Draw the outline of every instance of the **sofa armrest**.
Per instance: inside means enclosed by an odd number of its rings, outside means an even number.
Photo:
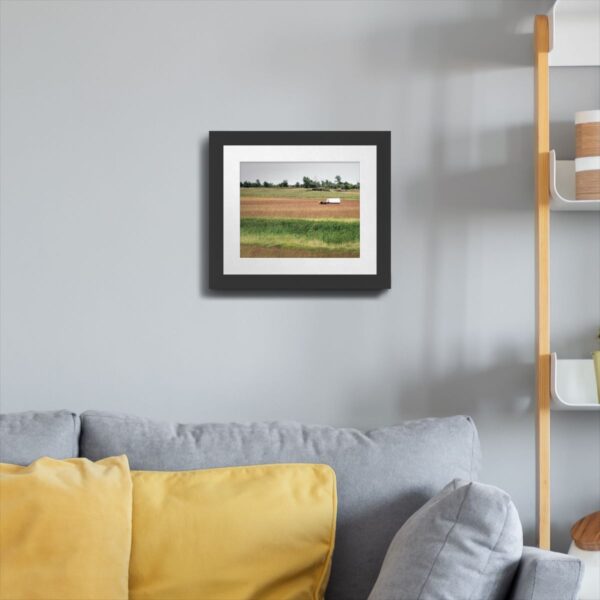
[[[583,573],[583,565],[579,559],[568,555],[524,546],[522,557],[509,596],[509,600],[576,600]]]

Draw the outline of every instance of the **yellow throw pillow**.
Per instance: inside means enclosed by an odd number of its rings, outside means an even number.
[[[290,464],[224,468],[176,472],[133,472],[133,538],[130,568],[130,599],[135,600],[271,600],[322,599],[328,579],[334,542],[337,504],[335,472],[327,465]]]
[[[0,464],[0,599],[5,600],[126,600],[128,596],[128,573],[131,539],[132,484],[127,458],[123,456],[94,462],[84,459],[57,460],[43,457],[27,466]]]

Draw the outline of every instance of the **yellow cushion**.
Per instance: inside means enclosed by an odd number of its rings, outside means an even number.
[[[121,456],[93,463],[85,459],[57,460],[43,457],[26,467],[0,463],[0,598],[4,600],[119,600],[128,598],[128,572],[131,541],[131,517],[132,487],[127,457]]]
[[[134,490],[133,515],[133,538],[130,568],[130,599],[199,600],[286,600],[322,598],[329,574],[334,539],[337,502],[334,471],[326,465],[291,464],[225,468],[177,472],[132,472]]]

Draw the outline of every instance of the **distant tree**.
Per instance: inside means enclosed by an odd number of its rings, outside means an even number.
[[[259,179],[256,179],[253,187],[261,187],[261,183]]]
[[[272,187],[273,185],[272,183],[265,180],[263,183],[263,187],[268,188],[268,187]]]
[[[303,187],[306,188],[310,188],[315,187],[314,184],[314,183],[309,177],[305,176],[303,178]]]
[[[288,181],[289,180],[285,179],[280,183],[280,187],[284,187],[285,188],[289,187]]]
[[[336,185],[339,187],[341,186],[342,180],[340,175],[336,175],[335,178]]]

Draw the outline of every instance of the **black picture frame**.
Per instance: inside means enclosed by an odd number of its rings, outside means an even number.
[[[391,178],[391,133],[386,131],[210,131],[209,139],[209,288],[216,290],[382,290],[391,288],[391,206],[390,200]],[[377,263],[376,274],[317,274],[311,275],[289,274],[257,275],[224,274],[224,263],[223,148],[228,145],[239,146],[277,145],[360,146],[376,146],[377,220],[376,227]]]

